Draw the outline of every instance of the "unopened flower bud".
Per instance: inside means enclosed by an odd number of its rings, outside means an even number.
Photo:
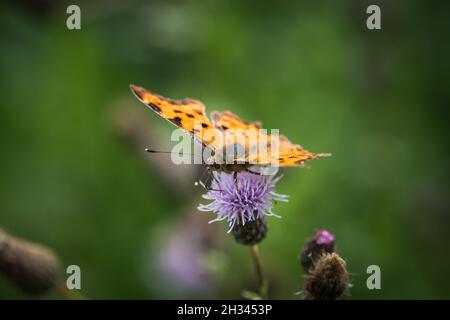
[[[310,300],[333,300],[341,298],[345,295],[348,287],[348,273],[346,269],[346,262],[335,253],[323,253],[318,259],[314,267],[305,277],[305,282],[303,291],[305,299]]]
[[[267,233],[268,228],[267,227],[266,219],[264,217],[250,221],[247,221],[244,225],[240,224],[235,225],[232,230],[235,240],[239,243],[246,245],[253,245],[258,243],[264,239]]]
[[[58,279],[59,271],[59,262],[53,251],[48,248],[41,245],[13,237],[0,229],[0,273],[2,273],[26,293],[31,294],[43,294],[55,285]]]
[[[309,272],[313,267],[318,258],[325,253],[331,253],[335,252],[335,236],[330,231],[325,229],[321,229],[316,232],[306,243],[300,256],[301,263],[303,268],[305,272]]]

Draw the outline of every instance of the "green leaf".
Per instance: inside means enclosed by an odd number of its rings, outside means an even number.
[[[257,293],[252,291],[244,291],[241,293],[244,298],[248,300],[263,300],[261,296]]]

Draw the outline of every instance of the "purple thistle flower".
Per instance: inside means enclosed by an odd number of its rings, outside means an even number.
[[[309,238],[302,251],[300,255],[300,260],[303,267],[307,273],[314,265],[314,264],[323,253],[331,253],[335,252],[335,246],[336,238],[333,233],[326,229],[320,229],[315,232],[313,236]]]
[[[272,212],[273,201],[280,201],[287,202],[288,195],[281,195],[274,192],[276,183],[281,179],[281,176],[276,177],[272,176],[265,176],[244,172],[238,173],[237,178],[238,186],[236,190],[234,175],[233,174],[213,172],[214,178],[211,186],[212,190],[203,195],[203,199],[212,200],[209,204],[199,204],[198,210],[206,212],[212,212],[217,214],[217,218],[210,221],[210,223],[226,220],[230,226],[228,233],[233,229],[235,225],[243,225],[247,222],[262,218],[265,216],[275,216],[279,217]]]
[[[330,245],[334,245],[335,240],[335,236],[329,231],[325,229],[321,229],[316,232],[313,238],[315,238],[314,239],[318,245],[325,245],[323,246]]]

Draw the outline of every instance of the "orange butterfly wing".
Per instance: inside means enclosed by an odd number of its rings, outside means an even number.
[[[164,118],[178,127],[183,129],[200,141],[206,146],[215,140],[210,136],[205,135],[206,129],[214,128],[206,115],[205,111],[205,107],[202,102],[194,99],[186,98],[182,100],[176,100],[164,97],[138,86],[131,84],[130,87],[135,96],[142,102]]]
[[[213,112],[211,116],[215,127],[222,131],[231,130],[230,134],[234,137],[229,140],[242,144],[246,150],[246,155],[244,159],[235,159],[236,161],[258,165],[296,166],[304,166],[305,161],[311,160],[330,155],[325,153],[312,153],[304,149],[299,145],[294,144],[286,137],[282,135],[278,136],[278,149],[271,139],[277,137],[258,131],[262,128],[260,122],[247,122],[229,111],[226,111],[221,113]],[[250,145],[248,138],[249,136],[258,138],[258,144],[266,146],[267,152],[257,152],[261,150],[256,145]]]
[[[272,150],[272,146],[271,139],[276,137],[260,132],[261,124],[257,122],[248,122],[229,111],[221,112],[213,112],[211,116],[213,120],[214,126],[208,119],[205,112],[205,107],[202,102],[194,99],[186,98],[182,100],[176,100],[167,98],[135,85],[130,85],[131,90],[139,100],[164,118],[178,127],[184,130],[213,150],[222,147],[222,142],[218,137],[217,130],[222,131],[229,135],[234,143],[240,143],[245,149],[245,159],[233,159],[245,163],[264,165],[270,165],[275,163],[280,166],[303,166],[306,161],[329,155],[322,153],[312,153],[304,149],[300,146],[292,143],[284,136],[279,136],[278,150]],[[258,146],[249,144],[249,138],[257,137],[259,146],[262,144],[267,146],[267,152],[264,154],[258,153]],[[225,149],[227,146],[227,140],[225,140]]]
[[[253,130],[258,131],[261,127],[261,123],[257,122],[248,122],[242,119],[236,115],[229,111],[222,112],[211,112],[211,118],[213,122],[215,127],[222,130],[232,129],[237,130],[237,129],[248,130]]]
[[[298,144],[293,144],[288,138],[283,135],[279,135],[279,139],[278,166],[304,166],[306,161],[316,159],[320,157],[327,157],[332,154],[326,153],[313,153],[308,151],[304,149]]]

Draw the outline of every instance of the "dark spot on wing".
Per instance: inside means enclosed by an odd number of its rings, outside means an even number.
[[[143,90],[139,88],[135,88],[134,90],[133,88],[133,91],[142,101],[144,96],[144,92]]]
[[[228,130],[228,127],[224,125],[221,126],[223,130]]]
[[[195,116],[189,113],[187,113],[186,116],[190,118],[194,118]]]
[[[182,119],[179,117],[173,117],[175,118],[167,119],[170,121],[176,125],[179,126],[183,125],[182,124]]]
[[[203,128],[207,128],[209,125],[206,123],[201,122],[203,123],[201,124]]]
[[[200,110],[195,110],[196,113],[200,115],[203,115],[203,112]]]
[[[183,113],[183,111],[176,109],[172,110],[175,112],[173,113]]]
[[[159,113],[161,112],[161,108],[156,105],[153,103],[148,103],[147,105]]]

